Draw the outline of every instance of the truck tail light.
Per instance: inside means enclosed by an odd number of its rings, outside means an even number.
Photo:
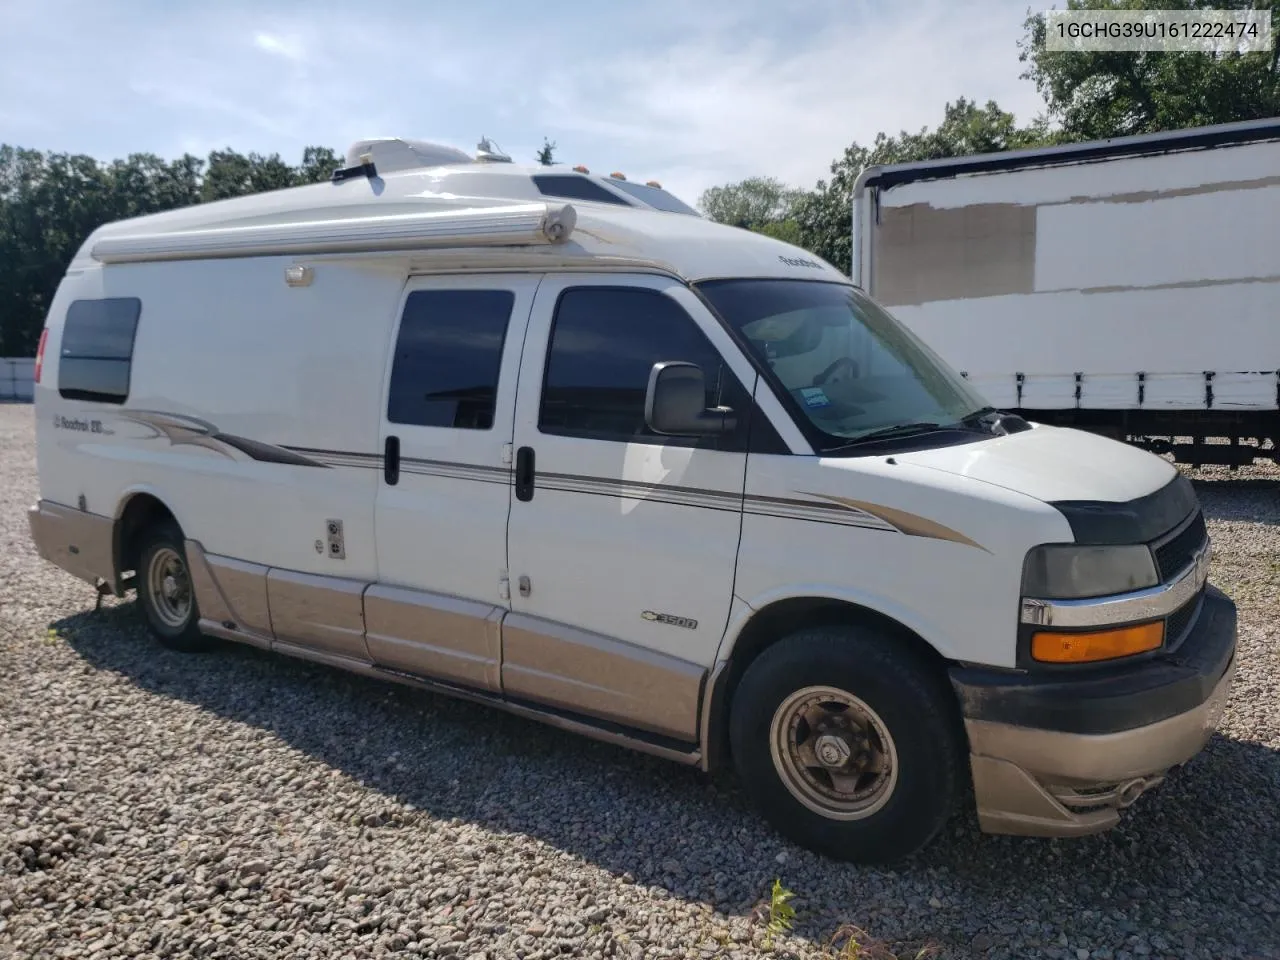
[[[35,384],[40,384],[45,349],[48,335],[48,329],[46,328],[42,331],[38,346],[34,368],[34,374],[33,379]]]

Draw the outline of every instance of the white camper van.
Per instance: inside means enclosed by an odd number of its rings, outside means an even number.
[[[926,844],[958,803],[971,801],[988,832],[1070,836],[1108,829],[1138,796],[1203,747],[1234,672],[1235,606],[1206,582],[1209,539],[1192,487],[1162,458],[1088,433],[1033,424],[992,410],[970,385],[831,266],[776,240],[706,221],[659,187],[575,169],[521,168],[488,152],[477,159],[419,142],[360,142],[334,181],[103,226],[74,257],[49,312],[36,385],[40,498],[30,517],[41,555],[115,596],[136,587],[140,611],[163,644],[197,652],[227,639],[469,699],[705,769],[731,762],[767,817],[796,842],[843,859],[890,861]]]

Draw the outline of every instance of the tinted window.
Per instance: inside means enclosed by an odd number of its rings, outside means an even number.
[[[551,335],[539,421],[541,432],[629,442],[644,441],[694,446],[696,439],[655,435],[644,423],[644,401],[652,366],[661,361],[685,361],[699,364],[707,379],[707,406],[728,405],[738,413],[739,433],[717,438],[704,438],[701,443],[725,449],[741,449],[751,404],[746,392],[693,321],[676,302],[656,291],[637,288],[584,287],[564,291],[558,304]]]
[[[624,200],[588,178],[580,175],[537,175],[532,178],[542,194],[546,196],[631,206]]]
[[[503,346],[515,295],[509,291],[467,290],[413,291],[407,301],[398,337],[391,375],[388,420],[394,423],[485,430],[492,428]]]
[[[635,197],[644,203],[659,210],[697,216],[698,212],[665,190],[628,181],[613,181],[613,185],[619,189]]]
[[[64,324],[60,346],[58,384],[60,394],[63,398],[122,404],[128,396],[134,343],[141,305],[138,298],[109,298],[96,300],[80,300],[70,304]]]

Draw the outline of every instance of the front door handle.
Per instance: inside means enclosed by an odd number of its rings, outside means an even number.
[[[384,480],[389,485],[397,485],[400,469],[400,442],[398,436],[390,435],[386,437],[384,451]]]
[[[532,499],[534,491],[535,463],[533,447],[523,446],[517,450],[515,465],[515,495],[518,500],[526,502]]]

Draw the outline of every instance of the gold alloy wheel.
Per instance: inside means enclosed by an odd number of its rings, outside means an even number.
[[[845,821],[864,819],[881,810],[892,795],[897,782],[898,762],[896,747],[882,719],[866,702],[842,689],[826,686],[811,686],[792,693],[776,710],[770,728],[770,745],[774,766],[789,791],[807,808],[826,818]]]
[[[153,612],[165,626],[180,630],[186,624],[191,612],[192,591],[190,579],[184,560],[171,546],[161,546],[153,554],[148,565],[147,575],[148,595]]]

